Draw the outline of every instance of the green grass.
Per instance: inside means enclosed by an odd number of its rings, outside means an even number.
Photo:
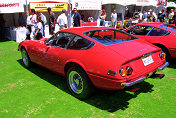
[[[108,91],[98,90],[93,96],[86,100],[80,100],[72,96],[68,90],[66,84],[65,78],[62,77],[47,70],[40,67],[36,66],[30,69],[23,68],[20,52],[17,51],[18,43],[1,39],[0,42],[0,118],[22,118],[26,117],[33,118],[46,118],[50,117],[59,118],[120,118],[175,118],[176,116],[176,65],[172,65],[167,68],[163,71],[157,72],[166,74],[163,79],[155,78],[150,78],[139,84],[134,87],[140,88],[139,92],[135,93],[123,90],[117,91]]]

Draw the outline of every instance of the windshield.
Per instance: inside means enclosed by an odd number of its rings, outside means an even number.
[[[117,30],[113,29],[103,29],[101,30],[96,30],[85,32],[84,35],[85,35],[100,43],[104,45],[109,45],[116,44],[129,41],[136,39],[137,39],[137,37],[130,35],[122,31]]]
[[[162,24],[164,25],[160,25],[159,27],[170,30],[176,32],[176,27],[172,25],[168,24]]]

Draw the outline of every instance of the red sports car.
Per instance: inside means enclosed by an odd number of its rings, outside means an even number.
[[[18,48],[21,52],[23,62],[26,67],[30,67],[32,62],[42,66],[61,75],[66,77],[67,79],[68,86],[73,95],[79,98],[86,98],[93,93],[94,87],[111,90],[117,90],[134,85],[144,80],[149,76],[153,74],[157,69],[163,69],[169,64],[165,60],[165,53],[163,53],[161,49],[149,43],[139,39],[136,37],[115,29],[104,27],[83,27],[79,28],[75,28],[65,29],[58,32],[48,39],[34,40],[26,40],[20,43]]]
[[[176,58],[176,27],[172,25],[164,23],[157,22],[159,23],[154,22],[150,22],[146,23],[140,23],[131,27],[125,31],[147,41],[161,48],[166,54],[167,55],[166,58],[167,61],[171,61],[172,58]]]

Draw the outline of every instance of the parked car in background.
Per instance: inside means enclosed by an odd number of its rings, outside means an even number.
[[[82,27],[76,28],[64,29],[58,32],[48,39],[34,40],[26,40],[20,43],[18,48],[21,52],[23,62],[25,67],[30,67],[31,63],[35,63],[59,74],[67,78],[67,82],[69,89],[73,95],[79,98],[85,98],[91,95],[94,91],[94,87],[103,89],[112,90],[117,90],[125,88],[133,85],[143,81],[148,77],[153,74],[159,69],[163,69],[169,64],[165,60],[165,53],[159,48],[145,41],[141,40],[136,37],[129,34],[125,32],[110,28],[106,27]]]
[[[133,26],[125,30],[128,33],[133,34],[133,35],[145,40],[159,47],[165,52],[167,56],[166,57],[167,61],[171,61],[172,58],[176,58],[176,27],[172,25],[166,23],[162,23],[158,22],[159,23],[153,22],[148,22],[146,23],[140,23]]]

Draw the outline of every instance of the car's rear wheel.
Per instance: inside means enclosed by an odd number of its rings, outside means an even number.
[[[22,60],[25,67],[27,67],[27,68],[31,66],[31,61],[25,48],[22,48],[21,50]]]
[[[161,48],[164,53],[166,53],[166,61],[172,63],[172,58],[167,48],[163,47],[164,48]]]
[[[94,87],[89,79],[89,78],[86,73],[82,68],[78,66],[74,66],[74,67],[69,68],[67,72],[67,82],[69,89],[74,96],[78,98],[86,98],[90,96],[93,92],[94,91]]]

